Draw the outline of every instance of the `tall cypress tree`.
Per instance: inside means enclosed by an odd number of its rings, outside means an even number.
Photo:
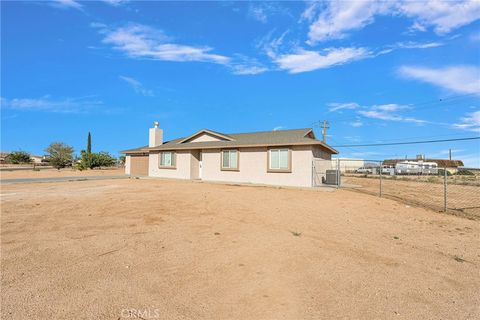
[[[88,133],[87,148],[87,153],[90,154],[91,154],[91,135],[89,131]]]

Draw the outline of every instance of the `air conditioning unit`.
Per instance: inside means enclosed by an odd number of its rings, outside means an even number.
[[[326,170],[326,174],[324,183],[330,185],[340,185],[340,178],[341,174],[340,174],[339,170]]]

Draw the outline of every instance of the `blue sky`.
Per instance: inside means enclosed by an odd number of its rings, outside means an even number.
[[[94,151],[106,150],[116,155],[121,150],[147,144],[148,129],[155,119],[159,121],[167,139],[185,136],[203,128],[229,133],[310,127],[320,136],[318,122],[327,119],[330,123],[327,141],[331,145],[470,137],[480,135],[480,1],[366,2],[188,2],[82,1],[64,0],[47,2],[1,1],[1,150],[24,150],[40,155],[51,141],[62,141],[74,146],[77,153],[85,147],[87,132],[91,131]],[[342,157],[378,159],[424,154],[428,157],[446,157],[450,147],[455,157],[464,160],[466,165],[480,167],[480,146],[478,140],[471,141],[405,146],[339,148]]]

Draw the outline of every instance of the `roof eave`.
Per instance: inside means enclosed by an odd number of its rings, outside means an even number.
[[[191,145],[187,148],[182,148],[174,145],[168,146],[164,145],[156,147],[149,148],[144,150],[148,151],[177,150],[187,150],[210,149],[237,148],[256,147],[265,147],[288,146],[293,146],[318,145],[332,152],[332,154],[338,154],[337,150],[329,146],[318,140],[313,140],[315,141],[311,141],[288,143],[270,143],[246,144],[229,146],[229,145],[202,146],[198,145]]]

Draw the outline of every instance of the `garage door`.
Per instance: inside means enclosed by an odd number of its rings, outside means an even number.
[[[140,155],[132,155],[131,157],[131,161],[130,174],[134,176],[147,176],[148,174],[148,156]]]

